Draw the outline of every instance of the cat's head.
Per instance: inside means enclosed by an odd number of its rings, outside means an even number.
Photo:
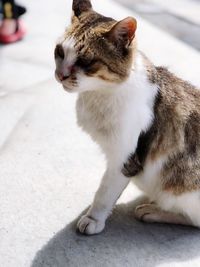
[[[111,18],[100,15],[93,10],[90,0],[74,0],[72,8],[73,10],[73,14],[71,24],[58,42],[55,49],[55,55],[56,69],[55,74],[56,78],[68,92],[80,92],[100,89],[105,88],[112,88],[116,83],[120,83],[127,79],[130,73],[134,52],[136,48],[135,42],[136,20],[130,17],[124,19],[118,22]]]

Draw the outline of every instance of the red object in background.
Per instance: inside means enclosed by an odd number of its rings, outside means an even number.
[[[8,35],[4,35],[0,34],[0,43],[7,44],[13,43],[18,41],[22,39],[26,33],[26,31],[24,27],[22,22],[18,20],[17,23],[17,27],[16,31],[12,34]]]

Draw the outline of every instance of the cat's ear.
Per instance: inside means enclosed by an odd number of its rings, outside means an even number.
[[[135,36],[135,34],[137,27],[137,20],[131,17],[128,17],[116,23],[112,28],[107,34],[108,37],[110,41],[111,41],[117,45],[120,45],[128,48],[130,45]]]
[[[92,9],[92,5],[90,0],[73,0],[72,9],[74,11],[74,15],[78,17],[84,12],[86,12]]]

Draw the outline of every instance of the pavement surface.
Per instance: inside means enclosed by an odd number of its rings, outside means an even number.
[[[147,20],[151,23],[174,36],[178,39],[188,44],[196,49],[200,51],[200,6],[200,2],[196,2],[195,0],[170,0],[166,1],[158,0],[115,0],[130,9],[136,12],[142,17]]]
[[[28,31],[27,37],[21,42],[13,45],[0,47],[0,189],[0,267],[80,267],[84,266],[99,267],[103,266],[152,267],[156,266],[169,267],[200,267],[200,231],[196,228],[157,224],[151,225],[138,222],[133,218],[133,210],[137,203],[141,201],[141,193],[132,184],[127,188],[120,199],[109,220],[103,233],[99,235],[90,237],[82,236],[75,231],[77,220],[82,212],[89,206],[99,183],[105,167],[104,158],[99,149],[76,125],[75,107],[76,95],[67,94],[54,79],[54,70],[53,51],[56,39],[63,31],[70,19],[71,7],[71,1],[57,0],[27,1],[23,0],[29,11],[24,18]],[[200,55],[197,51],[157,28],[130,11],[110,0],[100,1],[94,0],[94,5],[98,11],[118,19],[131,15],[135,16],[138,20],[138,39],[139,47],[158,65],[167,65],[174,73],[200,86]]]

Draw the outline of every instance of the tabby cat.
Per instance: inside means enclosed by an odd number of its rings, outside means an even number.
[[[96,13],[92,8],[90,0],[73,0],[73,12],[71,24],[59,41],[55,48],[56,78],[68,92],[78,92],[77,108],[77,118],[79,126],[85,131],[90,134],[93,140],[99,144],[106,157],[107,167],[100,186],[95,196],[93,203],[87,212],[78,223],[79,232],[89,235],[99,233],[104,229],[106,220],[120,195],[131,180],[149,196],[149,203],[138,206],[135,211],[136,218],[146,222],[156,222],[200,226],[200,92],[195,87],[172,74],[166,68],[154,66],[137,48],[135,35],[137,24],[135,18],[129,17],[119,21]]]

